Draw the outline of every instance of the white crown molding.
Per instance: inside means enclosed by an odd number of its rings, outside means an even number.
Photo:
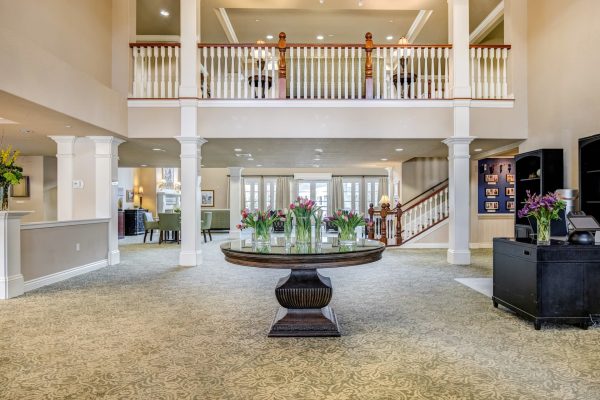
[[[484,19],[470,34],[469,39],[471,44],[477,44],[481,42],[487,35],[503,21],[504,17],[504,1],[501,1]]]
[[[420,10],[408,31],[406,37],[409,43],[414,43],[433,12],[433,10]]]
[[[216,8],[214,10],[218,20],[222,27],[227,38],[230,43],[239,43],[236,33],[228,16],[227,12],[225,8]]]

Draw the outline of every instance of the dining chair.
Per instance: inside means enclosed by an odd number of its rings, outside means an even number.
[[[212,212],[202,212],[201,231],[203,235],[205,244],[207,241],[206,236],[207,232],[211,241],[212,241],[211,227],[212,221]]]
[[[152,241],[153,235],[154,230],[159,229],[159,222],[155,220],[154,220],[153,216],[151,212],[146,212],[143,214],[144,222],[144,228],[145,230],[143,242],[146,243],[146,239],[148,234],[149,231],[150,233],[150,241]]]
[[[174,241],[180,244],[180,235],[179,233],[181,229],[181,215],[176,213],[159,213],[159,222],[160,236],[159,243],[170,241]],[[171,232],[174,234],[174,239],[170,240],[168,238],[168,233]]]

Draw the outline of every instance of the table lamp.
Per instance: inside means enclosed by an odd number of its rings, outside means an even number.
[[[384,194],[381,198],[379,202],[380,205],[387,204],[391,203],[390,202],[390,200],[389,196]]]

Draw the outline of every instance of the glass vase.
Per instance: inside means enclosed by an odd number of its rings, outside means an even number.
[[[0,207],[0,211],[8,211],[9,207],[8,197],[10,185],[6,184],[2,184],[4,185],[0,185],[0,200],[1,202]]]
[[[284,222],[284,230],[285,244],[286,246],[290,246],[292,242],[292,228],[291,217],[286,217],[291,219]]]
[[[339,236],[340,246],[351,246],[355,244],[356,244],[356,238],[357,238],[355,229],[347,228],[345,229],[339,229]]]
[[[310,246],[311,240],[312,230],[311,219],[310,217],[296,217],[296,244],[309,244]]]
[[[316,224],[315,225],[315,231],[314,235],[315,239],[315,246],[320,246],[322,243],[322,224],[320,223]]]
[[[550,245],[550,235],[551,237],[550,220],[537,220],[537,245],[544,246]]]
[[[269,245],[271,240],[271,227],[256,227],[253,233],[253,243],[263,246],[264,245]]]

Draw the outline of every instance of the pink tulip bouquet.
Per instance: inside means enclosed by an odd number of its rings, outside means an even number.
[[[312,223],[312,218],[314,218],[316,212],[320,211],[320,207],[316,205],[316,202],[307,198],[298,197],[289,207],[296,220],[296,242],[302,244],[311,243]]]
[[[327,221],[338,228],[340,241],[342,245],[353,244],[356,240],[356,228],[367,225],[363,214],[352,211],[348,212],[343,210],[338,210],[334,215],[327,217]]]
[[[254,237],[255,241],[259,242],[270,243],[270,235],[273,223],[280,219],[279,214],[269,210],[265,211],[255,210],[254,212],[250,212],[247,208],[241,211],[242,218],[241,223],[237,225],[237,229],[244,229],[249,227],[254,229]]]

